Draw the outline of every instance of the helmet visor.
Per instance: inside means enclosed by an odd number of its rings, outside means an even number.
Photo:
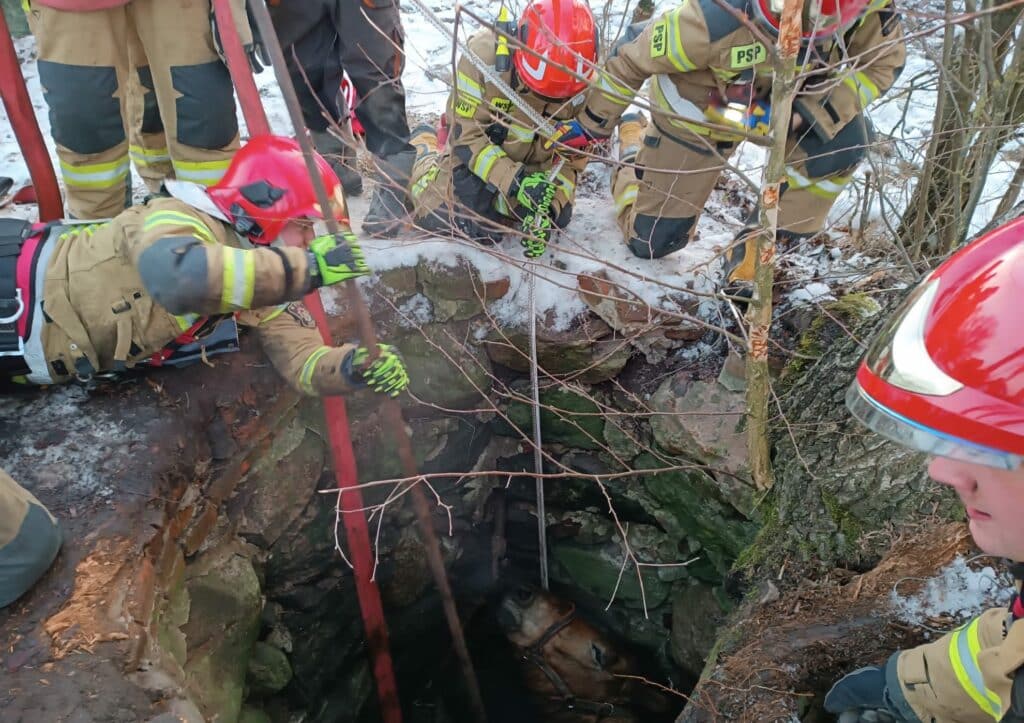
[[[977,444],[931,428],[897,413],[873,400],[854,379],[847,392],[846,405],[855,418],[876,433],[903,446],[931,455],[950,458],[1000,469],[1011,470],[1019,468],[1024,460],[1021,455],[1011,453]]]

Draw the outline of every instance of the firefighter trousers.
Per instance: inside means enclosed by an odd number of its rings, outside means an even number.
[[[270,7],[279,39],[286,48],[285,53],[307,125],[313,131],[324,131],[328,125],[325,110],[334,123],[347,119],[347,109],[338,97],[343,70],[347,72],[359,97],[355,112],[366,133],[365,141],[368,149],[380,159],[410,150],[404,88],[401,79],[405,63],[403,29],[397,0],[308,0],[304,2],[286,2]]]
[[[0,469],[0,608],[7,606],[24,594],[49,567],[61,546],[61,535],[57,522],[36,498]]]
[[[56,143],[70,213],[77,218],[105,218],[114,216],[130,203],[129,157],[134,159],[143,178],[152,184],[171,169],[178,179],[211,185],[221,177],[240,141],[230,75],[215,51],[209,17],[209,3],[192,0],[133,0],[126,5],[106,10],[71,12],[30,4],[29,21],[37,40],[40,79],[49,109],[51,131]]]
[[[681,130],[668,134],[652,123],[647,130],[635,159],[625,158],[612,175],[612,189],[618,223],[632,252],[641,258],[659,258],[683,248],[693,236],[699,216],[737,144],[730,141],[718,142]],[[863,156],[869,135],[865,119],[859,116],[829,141],[821,141],[812,130],[804,129],[791,133],[787,143],[786,181],[779,204],[779,229],[791,237],[812,236],[821,230],[832,206]]]

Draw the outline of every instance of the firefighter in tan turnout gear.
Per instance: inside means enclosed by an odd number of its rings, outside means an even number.
[[[131,203],[129,160],[133,161],[152,192],[166,176],[211,186],[222,176],[240,142],[230,74],[218,55],[208,0],[22,0],[37,44],[39,77],[49,109],[51,132],[56,143],[69,213],[77,219],[112,218]],[[257,54],[245,13],[245,0],[232,0],[241,36],[256,67]]]
[[[211,188],[179,181],[167,182],[173,197],[156,199],[124,211],[109,222],[32,225],[18,219],[0,219],[0,378],[17,383],[92,382],[140,366],[178,365],[237,348],[237,324],[254,328],[270,361],[292,386],[308,395],[333,395],[365,387],[394,397],[408,385],[408,374],[395,349],[382,343],[373,362],[367,349],[353,344],[326,346],[300,298],[308,291],[370,273],[354,235],[346,230],[340,238],[314,234],[315,219],[323,218],[298,144],[292,139],[261,135],[238,151],[222,180]],[[0,469],[0,608],[18,599],[46,571],[56,555],[62,539],[55,520],[37,499]],[[334,201],[332,212],[348,228],[341,182],[320,155],[315,157],[324,185]],[[276,240],[307,243],[309,248],[269,245]]]
[[[765,40],[777,36],[781,0],[689,0],[644,25],[634,25],[613,51],[588,94],[578,120],[583,136],[594,143],[607,140],[640,86],[650,77],[653,121],[644,134],[639,121],[622,122],[619,167],[612,183],[619,222],[630,250],[639,257],[658,258],[682,249],[693,235],[697,219],[740,136],[728,130],[767,133],[772,70]],[[902,69],[906,56],[900,19],[888,0],[806,0],[800,66],[800,82],[787,149],[786,183],[780,203],[779,233],[782,238],[808,237],[820,231],[833,202],[864,155],[871,134],[863,110],[890,87]],[[726,261],[730,280],[750,281],[753,270],[753,254],[737,242]],[[692,120],[727,126],[714,131]],[[738,241],[751,235],[741,232]]]
[[[416,225],[431,232],[455,230],[478,241],[496,241],[528,220],[533,239],[524,239],[528,256],[541,254],[550,228],[565,228],[571,217],[577,174],[587,165],[584,157],[565,164],[555,179],[549,178],[558,160],[550,141],[538,133],[534,122],[464,55],[458,63],[446,115],[449,130],[446,147],[439,151],[436,131],[430,126],[415,129],[412,140],[418,154],[410,185]],[[587,77],[597,61],[597,31],[589,6],[582,0],[537,0],[526,8],[519,23],[503,21],[509,34],[518,38],[541,57],[510,49],[508,43],[488,30],[475,34],[468,41],[469,49],[500,76],[521,102],[553,121],[572,119],[579,110],[586,82],[554,66],[564,65]]]
[[[996,229],[957,253],[923,280],[869,350],[848,393],[847,406],[864,425],[898,443],[933,456],[927,469],[932,478],[955,489],[965,507],[972,537],[979,548],[993,557],[1009,559],[1017,591],[1008,607],[993,608],[933,642],[893,654],[884,666],[871,666],[854,671],[837,682],[825,697],[825,709],[839,716],[840,723],[1024,723],[1024,600],[1020,597],[1024,571],[1024,376],[1019,317],[1020,299],[1024,291],[1024,217]]]

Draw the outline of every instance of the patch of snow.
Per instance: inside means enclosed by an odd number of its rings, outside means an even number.
[[[88,394],[75,386],[53,387],[45,394],[9,397],[0,408],[0,424],[6,422],[19,425],[19,445],[11,450],[3,460],[3,468],[16,480],[34,480],[33,489],[52,489],[64,498],[87,495],[94,498],[109,499],[118,490],[111,482],[118,478],[110,467],[119,456],[113,452],[114,447],[128,450],[145,439],[122,419],[96,409],[89,401]]]
[[[408,299],[398,308],[399,322],[404,328],[413,328],[420,327],[432,321],[433,321],[433,306],[431,301],[421,293],[417,293]]]
[[[789,293],[789,299],[795,304],[814,304],[836,299],[832,294],[832,290],[827,284],[820,282],[813,282],[796,289]]]
[[[974,570],[962,556],[958,556],[934,577],[927,580],[925,584],[918,592],[908,596],[899,595],[898,588],[890,594],[890,600],[897,617],[904,622],[915,625],[925,624],[931,618],[949,616],[960,622],[969,619],[989,608],[1008,604],[1013,592],[1012,582],[1007,574],[998,572],[991,565]]]

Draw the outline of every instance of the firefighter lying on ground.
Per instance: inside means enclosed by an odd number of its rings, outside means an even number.
[[[847,406],[869,428],[903,445],[933,455],[928,468],[931,477],[954,488],[964,504],[974,542],[987,554],[1011,560],[1017,591],[1008,608],[993,608],[936,641],[893,654],[885,665],[859,669],[838,681],[825,698],[825,707],[844,723],[965,723],[1024,723],[1024,600],[1020,599],[1024,570],[1024,374],[1018,306],[1024,290],[1024,219],[1017,219],[963,249],[925,279],[871,347],[847,396]]]
[[[572,135],[578,148],[596,147],[609,138],[621,118],[618,168],[613,178],[613,192],[619,224],[630,249],[637,257],[660,258],[683,248],[692,237],[702,208],[741,137],[728,129],[765,134],[768,130],[772,69],[767,41],[777,37],[782,0],[691,0],[645,24],[633,25],[611,54],[589,91]],[[871,136],[864,109],[891,86],[902,70],[906,54],[900,19],[888,0],[805,0],[798,94],[794,102],[794,120],[787,144],[786,182],[780,203],[779,236],[786,239],[808,238],[819,232],[835,199],[863,157]],[[747,227],[739,233],[726,261],[728,281],[743,287],[752,281],[754,260],[746,245],[755,243]],[[646,79],[651,78],[652,122],[646,129],[642,117],[622,115]],[[695,120],[728,126],[720,131],[690,122]]]
[[[100,379],[140,365],[177,365],[205,354],[227,340],[229,348],[237,348],[236,323],[254,328],[273,365],[290,384],[307,395],[333,395],[364,387],[395,397],[408,385],[408,375],[395,349],[381,343],[376,359],[368,364],[369,350],[354,344],[325,346],[308,311],[299,299],[312,290],[370,273],[354,235],[346,231],[340,240],[327,234],[314,237],[313,220],[322,217],[298,144],[293,139],[265,136],[252,140],[236,154],[221,182],[210,188],[182,182],[168,182],[171,198],[159,198],[126,210],[108,222],[32,226],[17,219],[0,219],[0,376],[22,383],[47,384]],[[61,536],[55,520],[40,502],[0,470],[0,608],[16,600],[46,571],[59,550]],[[348,227],[341,184],[322,156],[315,159],[340,222]],[[276,240],[309,242],[308,248],[270,246]]]
[[[395,351],[384,344],[375,360],[366,367],[367,349],[351,344],[325,346],[301,299],[308,291],[370,273],[353,233],[345,232],[342,239],[314,234],[312,220],[322,215],[298,145],[293,139],[265,136],[253,139],[236,154],[221,182],[211,187],[168,181],[169,198],[158,198],[125,211],[110,221],[88,224],[50,224],[36,231],[13,219],[3,221],[7,233],[0,233],[0,376],[35,384],[93,381],[138,365],[170,365],[194,356],[206,339],[223,339],[237,324],[254,328],[269,359],[290,384],[307,395],[339,394],[364,385],[393,396],[406,387],[409,378]],[[322,157],[315,156],[324,183],[335,202],[334,211],[347,229],[344,198],[338,179]],[[277,239],[310,244],[306,247],[268,245]]]
[[[565,165],[554,180],[549,178],[558,160],[549,141],[537,132],[536,124],[464,55],[459,60],[445,116],[449,130],[446,147],[439,149],[436,129],[425,125],[414,130],[412,141],[418,153],[411,180],[415,225],[432,233],[454,232],[481,242],[495,242],[528,222],[532,238],[524,239],[529,256],[543,253],[550,227],[565,228],[571,217],[577,174],[587,165],[584,157]],[[581,76],[589,75],[598,55],[596,26],[585,0],[538,0],[527,6],[517,27],[510,21],[510,33],[547,60],[540,59],[521,51],[513,51],[491,31],[481,31],[470,38],[467,46],[517,94],[517,99],[548,119],[569,120],[578,112],[586,82],[552,65],[557,64],[578,69]]]

